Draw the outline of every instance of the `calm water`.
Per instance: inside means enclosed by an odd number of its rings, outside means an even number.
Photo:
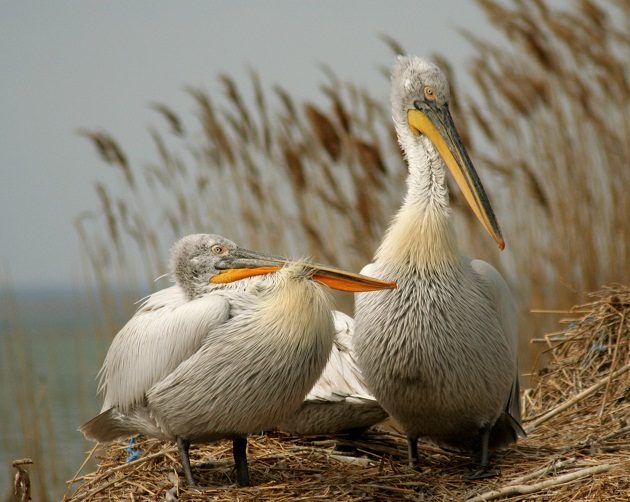
[[[94,304],[86,293],[66,290],[48,290],[44,291],[17,291],[14,301],[4,295],[0,300],[0,464],[0,501],[8,491],[12,476],[10,464],[13,459],[27,457],[38,459],[41,471],[31,470],[33,478],[44,478],[51,498],[56,501],[65,490],[64,481],[71,478],[84,459],[85,452],[91,445],[83,440],[76,427],[96,414],[101,406],[96,394],[95,377],[109,343],[109,336],[103,322],[94,312]],[[120,318],[111,323],[112,329],[121,326],[124,319]],[[138,299],[143,295],[139,293],[132,296]],[[36,492],[34,499],[39,499]]]

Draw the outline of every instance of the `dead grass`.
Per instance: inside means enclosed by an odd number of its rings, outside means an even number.
[[[109,500],[179,500],[183,501],[222,500],[258,501],[331,500],[349,501],[368,500],[522,500],[526,493],[528,500],[627,500],[630,496],[630,371],[630,304],[630,287],[613,286],[591,295],[592,302],[571,309],[572,318],[564,330],[543,337],[550,351],[549,363],[537,370],[535,386],[524,394],[525,423],[530,435],[515,446],[495,455],[494,462],[501,473],[496,479],[464,481],[471,462],[468,457],[449,453],[427,444],[421,444],[421,471],[413,471],[406,466],[406,443],[403,436],[390,427],[371,432],[362,439],[298,438],[280,433],[251,437],[249,447],[250,469],[254,487],[236,488],[229,441],[191,449],[194,472],[205,489],[187,489],[180,474],[177,451],[174,445],[149,439],[139,441],[143,456],[131,463],[125,463],[127,444],[117,443],[102,451],[98,469],[75,479],[68,501]],[[355,448],[355,454],[343,453],[334,449],[337,443]]]

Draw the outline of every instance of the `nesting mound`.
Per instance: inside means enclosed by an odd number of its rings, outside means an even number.
[[[524,495],[535,500],[630,500],[630,289],[616,285],[591,295],[592,302],[568,311],[574,316],[563,330],[534,341],[546,344],[545,364],[535,374],[534,386],[524,393],[525,427],[530,436],[514,446],[495,455],[493,461],[501,473],[496,479],[465,481],[471,462],[469,458],[425,444],[421,444],[421,469],[417,473],[406,466],[406,443],[403,435],[390,428],[373,431],[360,438],[299,438],[280,433],[251,437],[249,443],[250,474],[255,487],[236,488],[230,441],[190,448],[193,473],[204,489],[188,489],[182,479],[176,446],[150,439],[137,441],[142,454],[139,459],[126,464],[126,443],[117,443],[102,451],[97,470],[69,481],[69,495],[64,500],[186,501],[225,500],[253,501],[338,500],[522,500]]]

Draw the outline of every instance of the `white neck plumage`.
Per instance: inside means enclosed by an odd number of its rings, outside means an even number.
[[[448,190],[445,177],[445,164],[429,139],[424,136],[414,136],[406,129],[397,131],[409,165],[409,174],[407,180],[407,193],[404,201],[388,230],[383,241],[376,254],[377,261],[396,267],[407,267],[412,266],[419,269],[446,270],[459,266],[459,254],[452,221]]]

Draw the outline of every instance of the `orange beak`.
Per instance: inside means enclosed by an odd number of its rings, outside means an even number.
[[[395,282],[381,280],[331,267],[315,264],[307,264],[306,267],[312,269],[311,279],[333,289],[349,292],[365,292],[396,288]],[[235,268],[226,268],[211,278],[210,282],[216,284],[224,284],[259,275],[265,275],[279,271],[283,266],[291,263],[290,261],[280,258],[268,256],[244,250],[238,250],[239,257],[233,261]]]
[[[264,275],[278,271],[282,267],[276,266],[263,266],[255,268],[243,268],[227,269],[219,273],[210,279],[210,283],[220,284],[229,283],[249,277],[260,275]]]

